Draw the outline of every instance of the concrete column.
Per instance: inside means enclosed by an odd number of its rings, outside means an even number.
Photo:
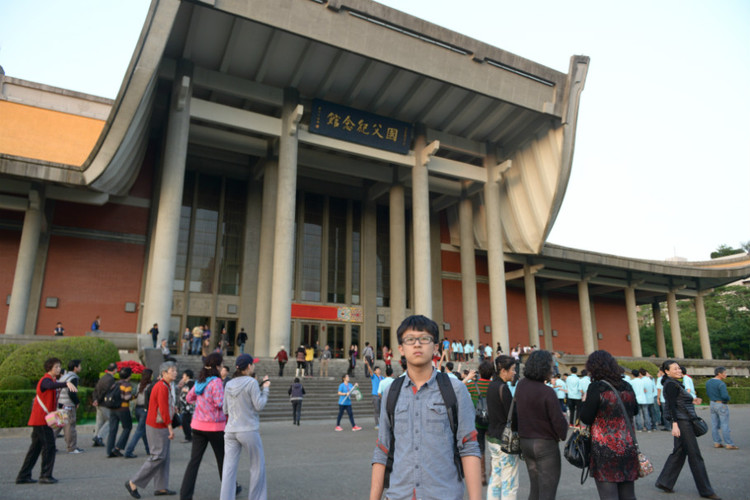
[[[294,223],[296,199],[298,135],[297,125],[301,116],[301,108],[298,104],[299,97],[295,89],[285,89],[282,111],[282,123],[280,139],[275,223],[273,269],[269,334],[269,345],[277,349],[279,345],[289,345],[291,320],[292,282],[294,267]]]
[[[529,339],[529,345],[540,347],[537,303],[535,278],[529,265],[525,263],[524,268],[524,282],[526,309]]]
[[[390,203],[389,211],[390,235],[390,295],[391,299],[390,306],[391,311],[390,318],[390,339],[384,339],[392,350],[397,350],[398,345],[397,336],[397,328],[406,316],[406,243],[405,220],[405,194],[403,184],[394,184],[390,189],[389,199]]]
[[[267,160],[263,169],[263,200],[261,204],[260,239],[260,247],[258,257],[258,294],[255,305],[255,350],[259,352],[254,356],[266,356],[277,351],[281,345],[269,345],[271,318],[271,284],[273,280],[273,245],[275,236],[276,218],[276,203],[278,184],[279,166],[277,160]]]
[[[625,288],[625,294],[626,310],[631,341],[632,356],[637,357],[642,357],[642,352],[639,328],[638,323],[637,316],[635,292],[635,288],[631,286]]]
[[[594,351],[594,343],[592,326],[591,321],[591,311],[588,284],[588,279],[584,279],[578,282],[578,286],[579,304],[581,320],[584,352],[587,355]]]
[[[657,301],[652,304],[652,310],[654,322],[657,351],[657,357],[666,358],[667,356],[663,324],[660,305]]]
[[[29,195],[29,205],[25,212],[23,226],[15,270],[5,331],[6,334],[24,334],[27,314],[30,302],[32,282],[43,222],[44,198],[37,190],[30,190]]]
[[[423,315],[432,318],[433,314],[432,301],[431,257],[430,238],[429,191],[428,169],[426,165],[429,160],[425,148],[426,144],[424,135],[420,134],[415,137],[415,162],[412,172],[412,201],[413,223],[414,281],[414,313]]]
[[[159,324],[160,330],[159,341],[167,338],[169,331],[175,272],[175,258],[178,243],[190,120],[190,100],[192,92],[192,80],[187,68],[182,68],[176,74],[172,90],[171,106],[168,119],[159,193],[157,218],[153,238],[151,266],[145,294],[142,321],[146,325]]]
[[[684,358],[684,354],[678,312],[676,304],[676,294],[673,292],[668,292],[667,294],[668,310],[673,347],[673,351],[675,358]]]
[[[484,192],[486,215],[487,250],[490,297],[490,307],[493,348],[499,342],[504,352],[510,352],[510,347],[507,306],[502,223],[500,200],[500,170],[494,153],[489,153],[484,159],[484,166],[487,171],[488,179],[484,187]]]
[[[459,203],[459,219],[461,278],[462,289],[463,323],[464,339],[473,341],[474,346],[479,346],[478,306],[476,274],[476,260],[474,238],[473,202],[466,194],[466,182],[464,182],[462,197]]]
[[[553,343],[552,329],[551,322],[551,315],[549,301],[549,296],[547,292],[542,292],[542,308],[543,324],[545,343],[544,349],[550,351],[554,350]]]
[[[375,338],[377,326],[377,207],[374,201],[363,201],[363,215],[361,239],[361,301],[363,313],[363,322],[360,329],[359,346],[359,353],[363,351],[365,338]],[[351,341],[344,347],[347,352]],[[372,332],[372,335],[367,335],[367,332]]]
[[[258,236],[262,233],[263,205],[263,195],[261,183],[254,179],[249,179],[247,186],[247,199],[244,235],[243,263],[242,265],[239,328],[245,328],[249,340],[246,345],[246,350],[257,356],[264,356],[268,353],[258,351],[258,344],[256,340],[256,324],[259,289],[259,272],[260,250],[264,240]],[[267,337],[267,331],[263,331],[262,336]]]
[[[709,360],[712,359],[712,354],[705,310],[703,295],[700,292],[695,298],[695,305],[697,317],[697,323],[700,339],[702,355],[703,359]]]

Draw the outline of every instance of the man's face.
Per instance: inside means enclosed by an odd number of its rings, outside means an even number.
[[[727,378],[727,372],[725,371],[720,373],[716,376],[721,380],[723,380]]]
[[[402,356],[406,358],[408,364],[415,367],[427,365],[431,362],[433,353],[436,348],[432,335],[426,332],[409,329],[405,331],[402,337],[402,344],[399,345],[399,350]],[[412,340],[416,340],[412,345],[408,345]]]
[[[80,373],[82,369],[82,364],[80,364],[74,368],[74,373]]]
[[[374,371],[375,375],[380,376],[381,374],[381,370],[380,368],[376,368]]]
[[[173,366],[173,367],[169,368],[167,371],[163,372],[162,377],[165,382],[170,383],[174,381],[177,377],[178,371],[177,373],[177,368]]]

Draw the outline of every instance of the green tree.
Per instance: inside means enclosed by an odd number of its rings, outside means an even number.
[[[742,286],[729,286],[718,288],[704,297],[704,303],[712,353],[714,359],[750,359],[750,289]],[[684,353],[686,358],[702,358],[694,299],[679,300],[677,304]],[[657,355],[654,323],[650,307],[642,307],[639,315],[643,356]],[[663,314],[663,325],[668,356],[673,356],[674,352],[671,343],[670,324],[667,314]]]
[[[736,249],[724,244],[722,244],[717,247],[716,251],[710,253],[710,258],[712,259],[747,252],[742,248]],[[750,242],[745,243],[750,245]]]

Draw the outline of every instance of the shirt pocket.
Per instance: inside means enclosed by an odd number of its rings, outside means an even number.
[[[427,431],[431,433],[445,433],[449,428],[449,424],[446,405],[442,401],[429,404],[427,408],[426,423]]]

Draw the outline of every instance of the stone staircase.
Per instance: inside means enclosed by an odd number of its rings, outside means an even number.
[[[337,390],[343,374],[348,370],[348,360],[331,360],[329,367],[329,377],[306,377],[301,380],[306,392],[302,407],[302,420],[330,420],[334,423],[338,412],[338,399]],[[259,380],[267,373],[271,381],[269,400],[260,417],[261,421],[291,421],[291,404],[289,400],[288,390],[294,379],[295,362],[287,363],[282,377],[278,377],[278,363],[271,358],[261,358],[256,365],[256,375]],[[358,364],[352,383],[359,383],[363,398],[359,401],[354,400],[352,405],[355,418],[358,421],[364,418],[372,418],[371,387],[370,379],[364,377],[363,368]],[[203,365],[199,356],[175,356],[180,374],[186,369],[191,369],[197,377]],[[234,356],[226,356],[223,363],[230,368],[230,374],[234,372]],[[316,376],[319,369],[318,360],[314,366]],[[396,373],[400,375],[400,366]],[[347,419],[345,414],[342,421]]]

